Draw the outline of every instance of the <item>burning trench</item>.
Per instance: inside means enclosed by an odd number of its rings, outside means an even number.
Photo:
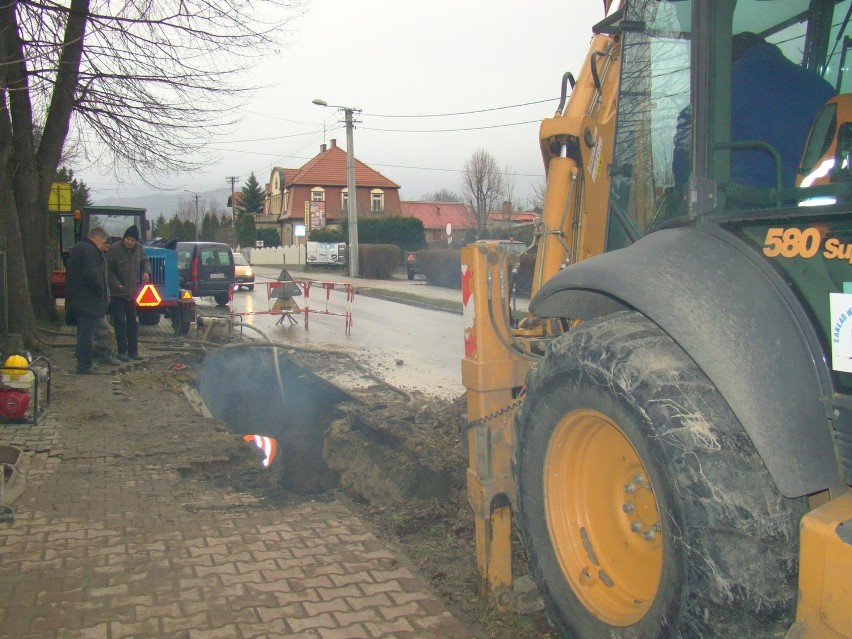
[[[323,459],[324,436],[332,421],[341,415],[340,404],[351,399],[346,392],[326,382],[273,348],[240,348],[217,351],[205,357],[198,375],[198,390],[211,413],[229,426],[231,431],[244,437],[248,445],[255,445],[263,451],[263,463],[273,472],[279,471],[279,485],[290,492],[300,495],[318,494],[337,486],[338,475]]]
[[[404,394],[374,378],[347,391],[327,380],[351,377],[359,372],[353,362],[324,353],[302,353],[265,345],[222,349],[207,355],[198,371],[198,390],[211,413],[252,446],[258,445],[270,472],[278,473],[278,485],[296,495],[315,495],[339,487],[358,500],[383,507],[419,500],[442,501],[463,487],[465,460],[461,453],[457,427],[464,403],[436,405]]]

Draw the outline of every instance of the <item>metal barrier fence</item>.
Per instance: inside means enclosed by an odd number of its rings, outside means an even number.
[[[309,328],[310,314],[319,314],[343,317],[346,335],[350,334],[353,321],[353,314],[352,309],[355,293],[355,287],[352,283],[299,279],[266,282],[267,296],[267,310],[257,311],[231,311],[230,315],[240,317],[252,315],[279,315],[276,325],[281,325],[285,320],[289,321],[291,326],[298,323],[296,318],[302,316],[305,329]],[[332,310],[329,305],[331,294],[335,290],[343,292],[345,296],[344,310],[340,311]],[[282,296],[280,290],[289,284],[298,286],[299,294]],[[316,293],[316,289],[321,289],[325,291],[325,300],[318,299],[317,295],[311,297],[312,291]],[[294,298],[300,294],[303,298],[304,307],[300,307]],[[319,305],[314,307],[310,306],[313,301],[318,301]]]

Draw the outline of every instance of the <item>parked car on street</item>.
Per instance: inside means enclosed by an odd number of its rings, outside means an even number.
[[[177,247],[179,273],[181,286],[189,290],[193,297],[212,296],[218,305],[226,305],[231,298],[231,291],[235,284],[235,272],[234,255],[229,245],[215,242],[178,242]]]
[[[235,273],[235,281],[238,289],[244,286],[251,291],[254,287],[255,275],[246,257],[240,253],[234,253]]]

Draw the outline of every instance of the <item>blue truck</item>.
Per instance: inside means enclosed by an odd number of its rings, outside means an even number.
[[[103,227],[110,236],[112,242],[120,241],[126,229],[134,224],[138,228],[145,253],[150,260],[152,273],[149,284],[141,285],[136,300],[139,323],[143,325],[157,325],[162,316],[169,318],[176,335],[185,335],[196,318],[195,302],[189,292],[180,288],[175,242],[149,239],[150,223],[146,218],[146,210],[141,208],[110,206],[89,206],[70,214],[60,215],[58,219],[59,229],[59,242],[63,265],[67,262],[67,256],[72,245],[82,237],[86,236],[91,228]],[[64,297],[65,268],[53,271],[51,279],[51,288],[54,298]]]

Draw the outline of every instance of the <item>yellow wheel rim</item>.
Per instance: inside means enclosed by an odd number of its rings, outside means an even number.
[[[649,476],[638,454],[620,428],[610,419],[597,411],[583,410],[569,413],[557,424],[547,450],[544,468],[544,491],[547,525],[561,569],[576,596],[595,618],[614,626],[629,626],[640,620],[650,609],[660,584],[663,564],[663,548],[660,522],[656,500]]]

